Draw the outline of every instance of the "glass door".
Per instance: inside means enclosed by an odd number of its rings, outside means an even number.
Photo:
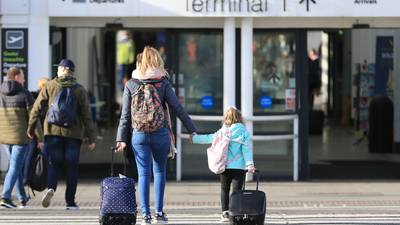
[[[266,175],[272,177],[278,177],[291,178],[293,174],[293,158],[295,131],[298,105],[297,101],[296,62],[296,33],[289,31],[273,31],[255,30],[253,38],[253,110],[255,118],[253,125],[254,136],[253,140],[254,156],[257,167]]]
[[[216,131],[220,128],[221,124],[223,105],[223,37],[222,30],[192,30],[188,31],[178,31],[173,34],[172,43],[173,49],[176,49],[173,55],[173,62],[168,63],[174,67],[174,76],[176,91],[179,97],[181,103],[194,121],[198,129],[198,133],[211,133]],[[187,131],[183,127],[181,142],[181,160],[176,160],[183,163],[177,167],[182,167],[182,179],[202,179],[211,177],[208,169],[206,151],[207,145],[197,145],[189,144]]]

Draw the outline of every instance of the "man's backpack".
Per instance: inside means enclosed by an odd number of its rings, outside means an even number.
[[[69,87],[62,87],[49,107],[47,114],[47,119],[49,124],[53,124],[64,127],[70,127],[73,123],[75,119],[76,115],[76,97],[73,91],[78,87],[77,83],[76,85]]]
[[[139,86],[132,96],[131,106],[132,128],[135,130],[145,132],[151,132],[156,131],[164,127],[165,121],[165,112],[162,103],[158,94],[157,90],[154,85],[158,83],[150,83],[142,82],[136,79],[134,80]]]
[[[218,131],[215,136],[212,142],[212,144],[207,150],[208,165],[210,170],[214,173],[216,174],[220,174],[224,172],[228,164],[236,160],[240,157],[241,157],[241,153],[239,153],[232,158],[234,159],[228,160],[229,143],[232,141],[242,144],[244,144],[243,142],[236,140],[232,140],[231,137],[232,134],[230,129],[223,129],[219,131]]]

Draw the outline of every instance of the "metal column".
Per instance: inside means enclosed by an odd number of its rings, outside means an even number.
[[[245,123],[250,135],[253,135],[253,121],[245,118],[253,118],[253,50],[253,18],[242,18],[241,25],[241,108],[242,114],[245,120]]]
[[[225,18],[224,25],[224,29],[223,33],[224,41],[223,45],[224,47],[223,59],[224,63],[223,74],[223,111],[225,112],[229,106],[236,106],[235,98],[236,94],[235,74],[236,74],[235,49],[236,45],[235,44],[235,18]]]

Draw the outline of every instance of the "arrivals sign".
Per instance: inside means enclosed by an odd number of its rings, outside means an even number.
[[[399,17],[400,0],[48,0],[48,14],[53,17],[62,16],[75,17],[73,16],[86,17],[182,17],[186,16],[191,17],[253,17]]]
[[[2,36],[1,44],[2,48],[1,53],[1,80],[3,81],[7,73],[7,70],[11,67],[18,67],[23,69],[26,79],[28,74],[28,29],[24,28],[3,28],[1,32],[1,38]]]

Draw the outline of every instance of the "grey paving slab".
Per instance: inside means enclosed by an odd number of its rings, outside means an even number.
[[[268,201],[266,224],[400,224],[400,183],[391,181],[389,182],[268,182],[261,183],[261,189],[267,193]],[[50,207],[44,210],[40,205],[41,192],[29,202],[29,207],[25,209],[12,210],[0,209],[0,224],[90,224],[98,224],[99,194],[99,180],[84,180],[78,185],[77,201],[82,209],[78,211],[68,211],[64,209],[64,195],[65,185],[61,182]],[[219,196],[220,186],[218,182],[168,182],[166,192],[165,209],[170,218],[170,224],[217,224],[220,210]],[[249,189],[255,184],[248,184]]]

